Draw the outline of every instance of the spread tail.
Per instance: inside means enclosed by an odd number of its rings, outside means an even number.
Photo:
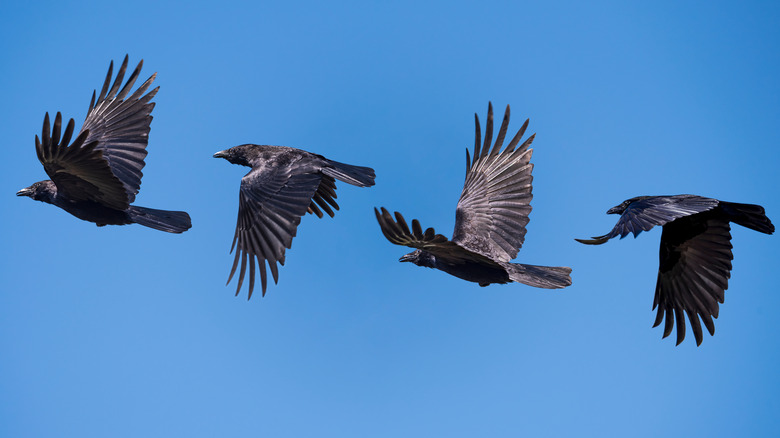
[[[188,213],[180,211],[167,211],[135,206],[130,206],[127,212],[133,222],[148,227],[158,230],[173,233],[181,233],[191,228],[191,220]]]
[[[553,267],[508,263],[500,264],[505,268],[511,280],[531,286],[548,289],[557,289],[564,288],[571,285],[572,281],[570,276],[571,268],[567,267]]]
[[[774,232],[775,228],[769,219],[765,214],[764,208],[758,205],[733,203],[721,201],[719,204],[720,208],[729,215],[729,220],[740,225],[763,233],[770,234]]]
[[[326,167],[322,169],[322,173],[339,180],[359,187],[367,187],[374,186],[375,172],[372,168],[345,164],[331,160],[327,160],[331,167]]]

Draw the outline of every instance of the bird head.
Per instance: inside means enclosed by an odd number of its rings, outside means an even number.
[[[620,204],[609,209],[606,213],[609,214],[622,214],[634,200],[635,199],[629,199]]]
[[[638,197],[631,198],[614,207],[610,208],[607,212],[607,214],[623,214],[628,207],[633,203],[637,201],[641,201],[652,197],[650,196],[636,196]]]
[[[399,259],[399,262],[410,262],[415,264],[415,265],[432,268],[434,267],[434,256],[427,252],[418,249],[410,253],[406,254]]]
[[[18,196],[26,196],[39,201],[45,201],[50,200],[52,196],[56,193],[56,187],[51,180],[46,180],[37,182],[30,186],[20,190],[15,194]]]
[[[249,146],[255,146],[253,145],[240,145],[224,150],[218,152],[213,155],[214,158],[223,158],[232,164],[242,165],[251,167],[249,160],[250,153]]]

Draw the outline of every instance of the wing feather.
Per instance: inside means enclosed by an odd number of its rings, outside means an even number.
[[[380,211],[375,208],[375,214],[383,235],[392,243],[426,251],[431,253],[439,259],[454,264],[460,264],[469,261],[479,261],[493,264],[490,260],[482,255],[461,247],[441,234],[437,234],[433,228],[427,228],[424,232],[418,220],[413,220],[411,231],[401,212],[395,212],[394,217],[383,206]]]
[[[528,147],[533,140],[533,135],[515,150],[528,125],[526,121],[507,147],[501,151],[510,119],[510,107],[507,106],[502,124],[492,150],[490,146],[493,128],[493,115],[492,104],[489,104],[484,143],[480,145],[480,126],[476,116],[476,137],[473,161],[469,160],[469,155],[467,150],[467,172],[463,189],[456,211],[456,221],[452,241],[465,248],[494,260],[507,262],[515,257],[523,243],[531,210],[533,165],[530,161],[533,152]]]
[[[101,91],[96,100],[94,91],[81,132],[88,132],[87,142],[97,142],[96,150],[102,151],[103,157],[114,174],[122,183],[129,203],[133,202],[139,190],[145,164],[146,151],[152,118],[151,113],[155,105],[151,100],[160,88],[158,86],[147,93],[156,77],[156,72],[131,94],[129,94],[140,73],[144,61],[140,61],[120,91],[128,61],[126,55],[110,90],[109,85],[112,79],[113,61],[111,63]]]
[[[236,292],[238,296],[245,275],[248,255],[250,276],[248,298],[251,298],[254,289],[255,261],[256,257],[263,297],[267,287],[266,262],[271,272],[274,282],[278,282],[278,269],[276,262],[284,266],[285,250],[290,248],[302,216],[309,210],[313,197],[321,184],[322,175],[318,173],[293,173],[293,169],[287,168],[271,167],[254,169],[242,179],[239,200],[239,212],[232,251],[236,249],[236,257],[228,281],[230,282],[239,263],[239,254],[241,254],[241,268]]]
[[[675,195],[673,196],[643,196],[630,199],[619,206],[609,211],[610,212],[626,204],[617,223],[609,233],[589,239],[574,239],[585,244],[602,244],[611,239],[618,236],[622,239],[629,234],[636,236],[643,231],[648,231],[655,226],[662,226],[683,217],[711,210],[718,206],[719,200],[693,195]]]
[[[660,263],[653,308],[658,308],[654,326],[659,325],[665,313],[666,319],[664,337],[670,335],[673,322],[670,316],[674,312],[674,322],[677,326],[677,344],[683,341],[685,334],[684,314],[688,316],[697,344],[701,344],[703,336],[699,319],[703,322],[709,333],[714,335],[714,324],[711,318],[717,318],[719,310],[719,303],[723,303],[733,260],[729,220],[719,217],[719,211],[715,210],[677,220],[664,226],[661,239]]]
[[[59,111],[55,117],[54,128],[50,127],[49,116],[47,112],[44,119],[41,141],[36,135],[36,153],[46,172],[57,187],[58,193],[73,201],[89,201],[99,203],[111,208],[124,211],[129,207],[128,199],[121,183],[112,172],[97,146],[97,142],[87,142],[88,132],[82,131],[72,143],[68,145],[74,129],[74,122],[71,118],[61,139],[62,117]]]
[[[326,212],[330,217],[334,217],[335,213],[334,210],[339,210],[339,206],[335,200],[337,197],[336,192],[335,179],[332,177],[327,175],[323,175],[319,185],[307,212],[316,215],[320,218],[322,218],[323,214],[320,208]]]

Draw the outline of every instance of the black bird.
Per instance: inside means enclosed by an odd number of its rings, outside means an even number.
[[[456,221],[452,241],[428,228],[424,233],[417,219],[412,221],[411,232],[401,213],[395,211],[395,220],[384,207],[380,213],[375,207],[375,214],[384,235],[390,242],[417,249],[400,258],[400,262],[411,262],[419,266],[438,269],[456,277],[485,286],[494,283],[505,284],[513,281],[536,287],[552,289],[571,285],[571,268],[538,266],[512,263],[523,243],[531,210],[533,165],[530,161],[533,149],[529,149],[535,134],[517,147],[528,125],[528,119],[504,150],[500,151],[506,134],[511,108],[507,106],[504,118],[494,145],[491,151],[493,120],[492,104],[489,104],[484,145],[480,147],[480,122],[475,113],[476,135],[473,163],[466,149],[467,171],[464,187],[456,209]]]
[[[174,233],[182,233],[191,227],[191,220],[187,212],[158,210],[131,205],[140,187],[148,138],[154,105],[151,101],[159,89],[159,86],[144,95],[156,76],[156,72],[133,93],[127,97],[141,70],[144,61],[140,62],[123,87],[119,89],[125,73],[128,60],[126,56],[109,91],[113,67],[113,60],[98,98],[93,93],[85,122],[75,140],[69,145],[74,129],[74,119],[70,120],[61,138],[61,113],[56,114],[53,131],[50,126],[49,115],[45,115],[41,138],[35,137],[37,156],[51,180],[41,181],[17,192],[17,196],[27,196],[35,200],[52,204],[83,220],[93,222],[99,226],[137,223],[158,230]]]
[[[764,208],[758,205],[733,203],[694,195],[676,195],[672,196],[641,196],[629,199],[608,210],[606,214],[621,214],[618,222],[608,234],[590,239],[574,239],[585,244],[602,244],[618,235],[621,239],[632,232],[636,238],[641,231],[648,231],[655,226],[662,226],[660,249],[660,262],[653,308],[659,307],[653,327],[658,326],[666,315],[663,338],[669,336],[676,321],[677,329],[677,346],[685,339],[685,313],[690,322],[697,344],[701,344],[703,336],[699,317],[711,335],[715,333],[712,317],[717,318],[719,313],[719,303],[724,303],[724,293],[728,286],[733,257],[730,230],[730,222],[767,234],[774,233],[774,226],[765,214]]]
[[[319,218],[323,218],[323,209],[331,218],[339,207],[336,202],[335,179],[360,187],[374,186],[375,173],[372,168],[349,165],[327,159],[323,156],[290,147],[244,144],[214,154],[214,158],[223,158],[232,163],[253,168],[241,179],[238,218],[231,251],[237,248],[232,268],[227,283],[229,284],[240,262],[241,266],[236,293],[236,297],[241,289],[249,260],[249,287],[248,300],[252,295],[255,279],[255,257],[260,271],[263,297],[266,291],[267,279],[265,263],[269,266],[275,283],[279,283],[277,262],[284,266],[285,258],[285,248],[290,248],[302,216],[307,213],[316,214]]]

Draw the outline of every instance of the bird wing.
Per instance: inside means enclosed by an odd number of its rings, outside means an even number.
[[[339,210],[339,207],[336,201],[337,196],[336,192],[335,179],[326,175],[322,175],[319,185],[312,198],[309,208],[307,209],[307,213],[314,214],[319,218],[323,218],[323,209],[330,217],[334,217],[335,213],[333,210]]]
[[[426,251],[431,253],[441,260],[454,264],[461,264],[472,261],[478,261],[493,264],[493,262],[481,254],[472,252],[461,247],[441,234],[437,234],[433,228],[428,228],[423,232],[418,220],[413,219],[411,231],[400,211],[394,213],[395,221],[389,212],[383,206],[380,211],[375,208],[375,214],[383,234],[392,243]]]
[[[484,144],[480,149],[480,126],[478,118],[475,113],[476,136],[473,162],[467,149],[467,171],[463,190],[457,206],[455,227],[452,240],[463,247],[498,261],[508,261],[515,258],[524,240],[531,210],[532,190],[532,172],[533,166],[530,162],[533,150],[528,148],[534,139],[535,133],[518,147],[520,141],[528,125],[527,119],[505,150],[500,151],[506,134],[510,116],[510,107],[507,106],[504,118],[494,145],[491,150],[493,122],[492,104],[489,105]]]
[[[658,308],[654,327],[659,325],[666,314],[664,337],[669,336],[676,320],[677,330],[677,344],[681,343],[685,336],[685,313],[688,317],[698,345],[702,343],[702,332],[699,316],[710,333],[714,335],[714,326],[712,318],[717,318],[719,310],[719,303],[723,303],[733,259],[729,221],[714,214],[706,213],[701,215],[687,217],[665,225],[663,229],[660,248],[660,263],[653,308]]]
[[[710,210],[718,206],[719,201],[715,199],[702,197],[694,195],[676,195],[672,196],[656,196],[640,197],[635,201],[631,202],[621,215],[617,223],[609,233],[589,239],[574,239],[585,244],[602,244],[618,235],[622,239],[632,232],[635,238],[641,231],[648,231],[655,226],[662,226],[680,218]]]
[[[74,128],[74,119],[70,120],[61,139],[61,115],[58,111],[55,119],[53,131],[50,127],[49,115],[46,113],[43,125],[41,138],[35,137],[36,153],[46,172],[57,187],[58,193],[73,201],[93,201],[118,210],[126,210],[129,205],[128,198],[121,181],[113,174],[101,151],[97,147],[97,142],[87,142],[89,131],[82,131],[69,147]]]
[[[120,91],[119,89],[127,67],[128,59],[126,55],[110,90],[109,86],[112,77],[113,61],[111,63],[104,84],[98,97],[93,93],[86,119],[80,132],[88,132],[87,143],[97,141],[96,149],[101,151],[111,170],[122,183],[127,194],[128,202],[132,203],[139,190],[147,153],[148,136],[152,119],[151,113],[155,105],[151,100],[156,94],[160,87],[155,88],[145,95],[155,78],[156,73],[144,82],[137,90],[127,97],[137,79],[144,61],[140,62]]]
[[[301,218],[307,211],[312,203],[312,198],[320,184],[321,175],[317,173],[292,173],[292,168],[265,167],[251,170],[241,181],[238,218],[231,252],[236,249],[235,257],[228,281],[228,284],[235,273],[240,261],[241,266],[236,294],[240,291],[247,268],[247,258],[249,263],[249,298],[251,298],[255,280],[255,259],[257,259],[261,280],[263,297],[266,291],[267,279],[265,264],[266,260],[276,283],[278,279],[278,268],[275,263],[285,264],[285,248],[290,248]]]

